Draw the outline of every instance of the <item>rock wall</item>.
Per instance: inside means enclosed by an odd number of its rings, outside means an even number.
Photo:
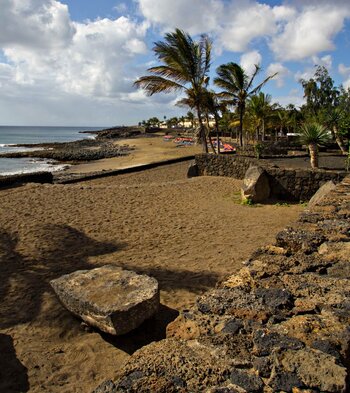
[[[117,376],[115,381],[107,381],[94,392],[212,392],[345,392],[350,391],[349,377],[350,309],[350,177],[347,177],[331,191],[316,205],[302,214],[297,224],[280,232],[276,237],[276,243],[257,250],[238,273],[230,277],[218,287],[198,298],[195,306],[182,312],[167,328],[167,339],[153,343],[135,352]]]
[[[259,160],[253,158],[247,157],[238,156],[221,154],[222,155],[204,154],[200,154],[195,156],[195,163],[197,164],[199,171],[199,175],[206,176],[223,176],[232,177],[238,179],[243,179],[247,170],[250,165],[259,165]]]
[[[4,176],[0,176],[0,188],[5,187],[14,186],[12,185],[27,183],[31,182],[34,183],[52,183],[53,181],[53,177],[52,173],[48,172],[34,172],[36,173],[20,174]]]
[[[225,176],[239,179],[243,179],[246,172],[250,165],[255,165],[263,167],[268,174],[272,198],[294,201],[308,201],[316,191],[326,182],[331,180],[335,183],[339,183],[348,173],[344,171],[336,171],[292,169],[284,169],[265,164],[258,160],[253,158],[229,155],[220,155],[203,154],[195,156],[195,160],[199,171],[199,175],[220,176]]]

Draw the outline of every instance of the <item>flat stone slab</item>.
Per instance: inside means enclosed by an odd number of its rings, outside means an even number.
[[[82,319],[88,324],[97,328],[104,332],[115,335],[122,335],[134,329],[158,311],[160,300],[157,280],[145,275],[141,275],[111,265],[107,265],[91,270],[80,270],[53,280],[50,283],[56,294],[64,306],[70,311]]]

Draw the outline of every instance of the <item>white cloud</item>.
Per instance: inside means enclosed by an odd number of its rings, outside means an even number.
[[[276,86],[280,88],[284,86],[284,79],[290,75],[290,72],[288,68],[284,66],[280,63],[271,63],[268,67],[266,71],[266,76],[274,75],[277,71],[277,75],[272,79],[276,82]]]
[[[240,60],[240,64],[247,74],[251,76],[255,70],[255,65],[260,65],[262,58],[261,54],[257,51],[253,51],[245,53],[241,56]]]
[[[67,6],[55,0],[0,0],[0,47],[28,47],[45,49],[52,48],[63,48],[71,42],[75,32],[73,24],[70,19]]]
[[[301,107],[305,102],[304,97],[303,99],[302,93],[294,89],[293,89],[289,91],[287,95],[282,96],[278,96],[272,97],[272,99],[273,103],[277,103],[284,107],[285,107],[290,104],[292,104],[296,106],[297,107]]]
[[[173,29],[176,27],[187,31],[191,34],[196,34],[206,32],[210,32],[216,29],[218,19],[222,15],[223,7],[223,3],[219,0],[176,0],[176,2],[173,0],[138,0],[140,10],[143,16],[150,22],[161,26],[166,29]]]
[[[108,117],[103,106],[116,116],[119,111],[110,107],[134,90],[132,83],[138,74],[134,60],[137,55],[144,54],[147,50],[144,39],[149,24],[142,22],[138,22],[126,17],[114,19],[100,19],[78,23],[71,20],[66,6],[55,0],[0,0],[0,46],[2,53],[0,60],[0,75],[1,99],[0,117],[3,123],[14,110],[9,110],[9,103],[17,101],[15,118],[27,118],[29,123],[32,118],[31,113],[36,113],[42,109],[42,114],[51,125],[54,120],[45,109],[66,115],[67,119],[60,116],[56,124],[66,124],[75,112],[76,119],[89,117],[86,111],[93,111],[92,107],[96,107],[96,116],[91,123],[108,124]],[[124,108],[120,113],[124,118],[131,110],[121,103],[118,108]],[[34,102],[38,109],[33,108]],[[42,119],[38,115],[35,119]],[[31,108],[30,113],[27,108]]]
[[[148,26],[144,23],[139,24],[125,17],[121,17],[115,20],[107,19],[100,19],[83,23],[75,23],[70,20],[67,8],[60,3],[52,0],[44,2],[44,6],[38,7],[39,1],[31,0],[23,3],[27,4],[27,8],[14,6],[6,12],[12,16],[9,20],[4,20],[0,28],[5,34],[0,34],[3,38],[3,52],[11,66],[13,75],[12,82],[18,85],[34,85],[38,88],[46,87],[48,91],[61,91],[88,96],[115,96],[122,92],[129,92],[132,88],[132,84],[126,79],[132,68],[125,70],[125,66],[130,63],[135,56],[146,52],[146,46],[143,40]],[[17,25],[21,22],[25,12],[30,13],[22,28],[22,33],[16,37],[6,38],[6,33],[10,30],[12,24]],[[32,41],[26,41],[23,37],[30,35],[37,29],[37,25],[40,18],[49,22],[40,26],[40,36],[46,36],[45,40],[40,38]],[[47,38],[50,34],[55,38]]]
[[[277,6],[273,7],[273,13],[277,21],[287,21],[292,19],[296,14],[296,9],[290,6],[286,6],[282,5],[284,6]]]
[[[342,63],[340,63],[338,67],[338,70],[339,72],[343,77],[344,78],[343,83],[344,88],[348,89],[349,87],[350,89],[350,66],[348,67],[346,66]]]
[[[271,7],[265,4],[261,4],[254,2],[248,2],[234,3],[232,0],[228,5],[222,18],[217,20],[218,39],[219,43],[224,49],[232,51],[244,51],[254,38],[259,38],[273,34],[276,30],[276,25],[274,22],[274,15]]]
[[[284,61],[289,60],[300,60],[326,50],[333,50],[335,47],[332,39],[342,30],[345,18],[350,17],[350,9],[345,3],[337,4],[336,2],[328,3],[322,1],[318,3],[309,2],[291,19],[285,25],[281,33],[274,36],[271,41],[270,47],[275,54],[277,58]]]
[[[332,67],[332,56],[330,55],[326,55],[322,57],[321,58],[315,55],[316,56],[312,56],[312,60],[313,64],[319,66],[323,66],[327,68],[329,71]]]
[[[258,1],[248,0],[176,0],[138,0],[141,14],[150,22],[166,30],[171,30],[178,27],[187,31],[192,34],[209,33],[216,38],[216,49],[238,52],[245,52],[255,40],[266,39],[277,60],[283,61],[292,60],[299,60],[316,55],[322,51],[334,49],[334,37],[342,30],[345,19],[350,17],[350,1],[340,0],[331,2],[326,0],[314,1],[295,1],[289,5],[271,6]]]

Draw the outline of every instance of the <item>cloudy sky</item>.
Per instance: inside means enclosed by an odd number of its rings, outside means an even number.
[[[212,76],[217,66],[229,61],[238,62],[249,71],[253,65],[259,63],[263,69],[259,78],[278,71],[278,77],[267,85],[264,91],[272,95],[274,100],[284,105],[291,103],[298,105],[302,104],[302,92],[299,79],[312,77],[316,64],[326,66],[337,84],[350,87],[350,0],[160,0],[0,0],[0,125],[46,125],[103,126],[133,124],[153,116],[166,117],[185,114],[186,111],[173,106],[177,99],[175,95],[158,94],[150,98],[131,86],[134,80],[145,73],[146,69],[155,63],[152,53],[153,42],[162,39],[164,33],[178,27],[194,35],[206,33],[213,39],[214,46]]]

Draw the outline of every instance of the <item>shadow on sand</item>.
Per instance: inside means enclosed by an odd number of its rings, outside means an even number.
[[[40,311],[44,292],[52,290],[48,281],[77,270],[90,269],[97,267],[88,262],[88,257],[112,253],[124,246],[111,243],[101,243],[90,238],[80,231],[66,225],[46,225],[39,228],[39,246],[34,244],[30,257],[21,255],[17,250],[19,240],[16,236],[0,230],[0,328],[7,328],[22,323],[34,320]]]
[[[11,336],[4,334],[0,334],[0,354],[1,352],[0,361],[0,392],[8,392],[15,393],[26,392],[29,390],[29,386],[27,374],[27,368],[23,366],[21,362],[17,359],[16,354]]]
[[[107,243],[99,242],[87,236],[82,232],[67,225],[43,225],[37,227],[36,244],[26,244],[26,255],[22,255],[18,237],[5,231],[0,231],[0,329],[6,329],[19,324],[35,320],[42,309],[44,292],[53,293],[49,281],[77,270],[89,270],[98,266],[89,263],[88,257],[113,253],[122,249],[125,244]],[[135,265],[125,264],[119,264],[122,268],[155,277],[158,281],[161,291],[171,291],[175,289],[184,289],[196,295],[214,286],[220,277],[216,273],[203,271],[197,272],[156,268],[141,268]],[[177,317],[179,312],[162,304],[157,314],[145,322],[138,328],[126,335],[116,337],[101,333],[101,337],[114,346],[129,354],[153,341],[158,341],[165,338],[166,326]],[[57,298],[51,306],[49,319],[62,318],[63,308]],[[70,319],[77,321],[76,317],[67,313]]]
[[[139,327],[124,335],[118,336],[113,336],[102,332],[101,337],[106,341],[115,347],[131,355],[137,350],[155,341],[160,341],[166,337],[166,327],[171,322],[179,315],[178,311],[161,304],[158,312],[152,317],[142,323]]]

